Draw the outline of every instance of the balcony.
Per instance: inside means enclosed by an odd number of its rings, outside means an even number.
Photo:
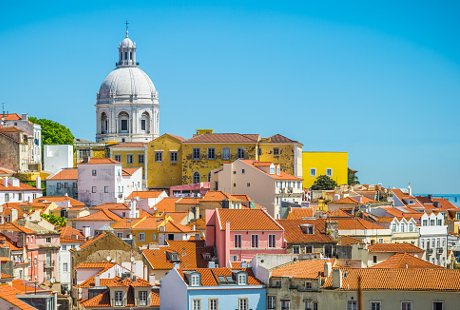
[[[428,255],[434,254],[433,253],[433,249],[432,248],[428,248],[426,251]]]
[[[438,254],[442,254],[444,249],[440,247],[438,249],[437,247],[436,253]]]
[[[54,268],[55,264],[55,262],[53,261],[46,261],[45,264],[45,266],[43,267],[48,268]]]

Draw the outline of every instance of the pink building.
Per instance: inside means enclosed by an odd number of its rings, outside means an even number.
[[[287,254],[286,245],[284,239],[284,229],[264,209],[216,209],[214,210],[206,210],[206,246],[215,246],[219,260],[219,266],[226,266],[229,261],[250,261],[255,254]]]
[[[170,188],[170,196],[187,197],[193,197],[197,195],[198,194],[200,194],[200,196],[204,196],[210,189],[210,182],[200,182],[198,183],[186,184],[182,185],[172,186]]]

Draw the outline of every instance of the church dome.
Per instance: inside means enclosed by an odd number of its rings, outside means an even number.
[[[117,98],[124,98],[150,99],[157,96],[157,93],[153,83],[146,73],[137,67],[119,67],[108,74],[102,83],[98,95],[98,99]]]
[[[134,47],[134,43],[132,41],[129,37],[127,37],[121,42],[120,47],[125,48],[130,48]]]

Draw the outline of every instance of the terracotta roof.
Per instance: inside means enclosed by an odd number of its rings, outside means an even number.
[[[83,262],[74,267],[76,269],[100,269],[107,270],[115,265],[117,263],[109,262]]]
[[[80,250],[91,244],[105,236],[108,232],[105,232],[96,237],[90,240],[89,240],[81,245],[80,246]]]
[[[409,243],[375,243],[367,247],[370,253],[371,252],[403,252],[416,253],[425,252],[425,250]]]
[[[0,231],[4,231],[11,232],[9,231],[16,232],[22,232],[28,234],[35,234],[35,231],[32,230],[16,224],[11,222],[6,222],[8,223],[0,224]]]
[[[127,287],[131,286],[136,287],[150,287],[154,286],[147,281],[141,278],[138,278],[135,280],[128,278],[124,278],[126,279],[119,279],[111,282],[106,285],[109,287]]]
[[[63,169],[47,177],[46,180],[78,180],[78,169],[76,168],[66,168],[68,169]]]
[[[24,249],[19,247],[18,247],[16,242],[14,242],[9,238],[10,237],[0,233],[0,240],[4,240],[5,244],[0,243],[0,247],[5,248],[9,248],[11,252],[12,251],[16,251]]]
[[[42,294],[43,292],[47,292],[51,293],[53,291],[43,289],[37,286],[36,289],[33,282],[28,282],[23,280],[15,279],[16,280],[12,280],[12,285],[15,289],[19,290],[22,294],[27,293],[31,293],[37,291],[37,293]]]
[[[88,279],[80,284],[81,285],[76,285],[76,287],[86,288],[95,287],[95,276],[93,276]],[[100,286],[106,286],[110,283],[121,279],[121,277],[117,276],[116,277],[108,279],[102,278],[100,280]]]
[[[6,283],[3,284],[0,284],[0,298],[15,306],[20,309],[25,310],[35,310],[37,309],[20,300],[15,296],[24,294],[24,292],[17,289]]]
[[[6,168],[1,168],[0,166],[0,174],[9,174],[11,175],[16,173],[17,172]]]
[[[20,208],[21,204],[22,203],[6,203],[4,204],[3,205],[3,210],[2,214],[6,216],[10,216],[11,214],[11,210],[13,209],[17,210],[18,214],[18,218],[22,218],[28,215],[28,213],[24,211]]]
[[[79,301],[80,305],[86,308],[93,308],[100,307],[109,308],[111,307],[110,302],[110,292],[108,289],[107,291],[92,298]],[[126,307],[135,307],[133,292],[130,288],[127,292],[127,302]],[[159,295],[155,294],[156,293],[151,292],[151,302],[150,306],[156,307],[160,307],[160,299]]]
[[[342,271],[342,275],[347,272],[347,276],[342,278],[342,286],[338,290],[358,290],[358,277],[361,277],[362,290],[393,290],[416,291],[460,291],[460,270],[452,269],[427,269],[405,268],[338,268]],[[326,280],[323,288],[328,289],[332,289],[332,276]]]
[[[192,229],[186,226],[182,225],[178,223],[174,223],[173,221],[169,221],[164,225],[165,227],[165,231],[161,233],[190,233],[194,232]]]
[[[282,277],[286,276],[299,279],[318,279],[319,273],[324,273],[324,266],[326,262],[331,262],[332,267],[335,263],[335,259],[331,259],[323,260],[302,260],[288,263],[279,267],[271,268],[271,277]]]
[[[163,191],[134,191],[125,199],[130,199],[134,197],[139,197],[140,199],[157,198],[158,198],[161,193],[163,193]]]
[[[207,192],[201,201],[209,202],[207,201],[216,202],[222,202],[222,200],[227,199],[231,200],[232,201],[237,202],[241,201],[241,199],[232,195],[226,193],[222,191],[213,191],[211,190]]]
[[[265,231],[263,230],[277,231],[284,230],[270,215],[263,210],[259,209],[217,209],[217,214],[220,219],[220,229],[225,229],[225,223],[230,221],[230,229],[234,231],[236,230],[240,230]]]
[[[284,171],[280,171],[279,175],[275,173],[276,174],[271,174],[259,168],[259,170],[266,174],[268,176],[274,179],[279,180],[303,180],[300,178],[298,178],[289,174],[285,173]],[[272,162],[267,162],[263,163],[256,160],[239,160],[247,164],[256,168],[261,167],[267,166],[271,166]]]
[[[205,230],[206,228],[206,220],[201,218],[193,221],[186,225],[190,227],[195,226],[197,230]]]
[[[90,207],[89,209],[92,210],[130,210],[128,204],[122,203],[104,203],[102,204]]]
[[[257,143],[252,136],[248,136],[243,134],[235,133],[214,133],[212,134],[203,134],[195,135],[191,138],[181,142],[184,143],[250,143],[252,144]]]
[[[334,200],[329,202],[331,204],[359,204],[361,203],[354,199],[349,197],[346,197],[338,200]]]
[[[28,190],[43,191],[43,188],[37,188],[33,186],[19,182],[19,186],[17,187],[13,186],[10,184],[6,187],[2,184],[5,184],[2,182],[4,181],[0,182],[0,191],[21,191]]]
[[[32,201],[35,202],[58,202],[69,201],[71,206],[73,207],[80,206],[87,206],[84,203],[70,197],[66,196],[41,196],[43,197],[36,198]]]
[[[444,267],[433,264],[427,261],[417,257],[405,252],[400,252],[402,253],[397,253],[389,258],[380,263],[375,265],[370,268],[426,268],[431,269],[440,268],[444,268]]]
[[[368,198],[365,196],[361,196],[361,202],[362,204],[371,203],[375,203],[377,202],[373,200]]]
[[[288,214],[287,219],[297,219],[310,218],[314,217],[314,209],[312,208],[292,208],[290,213]]]
[[[132,168],[123,168],[122,171],[122,176],[131,176],[138,170],[142,168],[139,167],[136,167]]]
[[[169,218],[170,216],[174,222],[179,223],[181,222],[188,217],[189,213],[187,212],[166,212],[166,214]]]
[[[98,211],[86,216],[81,217],[72,219],[72,221],[117,221],[121,219],[118,215],[108,210],[104,209],[99,211]]]
[[[128,218],[124,218],[122,219],[121,219],[115,223],[114,223],[110,226],[114,229],[132,229],[133,225],[134,225],[140,221],[144,220],[144,218],[140,218],[132,219]],[[155,229],[156,229],[156,227],[152,228]],[[162,220],[161,218],[160,220]]]
[[[237,198],[241,200],[241,201],[245,201],[250,202],[248,201],[253,201],[248,195],[244,194],[232,194],[232,196]]]
[[[110,148],[138,148],[142,147],[142,148],[148,143],[138,142],[123,142],[125,143],[121,143],[114,145],[110,146]]]
[[[284,228],[284,234],[285,240],[289,243],[337,243],[332,237],[324,233],[324,229],[322,226],[321,230],[313,225],[313,234],[309,234],[302,230],[301,225],[307,224],[312,225],[310,222],[306,223],[306,220],[298,219],[280,219],[276,221]]]
[[[78,230],[67,225],[62,227],[57,230],[60,234],[60,242],[63,243],[81,243],[86,241],[86,239],[82,233]]]
[[[157,230],[160,225],[164,223],[164,219],[160,217],[146,217],[138,221],[132,225],[132,229],[139,230],[149,230],[154,229],[152,230]]]
[[[270,142],[273,143],[291,143],[302,144],[297,141],[293,140],[290,139],[284,136],[279,134],[276,134],[270,137]]]
[[[354,216],[349,213],[345,212],[344,210],[339,208],[340,209],[338,209],[334,211],[329,211],[326,213],[327,217],[342,217],[349,218],[347,217],[352,217]]]
[[[10,127],[0,127],[0,132],[22,132],[24,131],[16,127],[12,126]]]
[[[200,240],[176,241],[168,240],[168,246],[157,249],[146,249],[142,250],[143,255],[154,269],[168,270],[173,268],[173,263],[168,258],[166,254],[167,251],[174,251],[178,253],[178,258],[180,259],[179,264],[182,268],[206,268],[208,263],[211,259],[204,259],[203,254],[208,253],[211,258],[214,256],[214,246],[205,246],[205,240]]]
[[[202,200],[204,198],[196,198],[188,197],[185,197],[181,198],[177,198],[180,199],[176,201],[176,204],[190,204],[188,205],[199,204]],[[238,195],[233,195],[236,196]]]
[[[338,245],[345,246],[352,246],[350,245],[355,244],[359,243],[364,244],[364,242],[358,239],[348,236],[343,235],[341,236],[340,237],[340,244]]]
[[[236,269],[224,268],[189,268],[185,269],[177,269],[179,274],[183,279],[186,284],[189,285],[188,281],[183,272],[192,271],[197,272],[201,274],[201,286],[218,286],[219,284],[217,276],[229,276],[234,277],[232,270],[237,270],[246,271],[248,274],[248,285],[263,285],[263,283],[256,278],[253,273],[252,268],[240,268]],[[236,283],[236,279],[232,279],[235,281]],[[237,286],[234,287],[237,288]]]
[[[155,212],[174,212],[175,210],[175,204],[182,198],[163,198],[163,199],[153,206],[150,208]]]
[[[121,165],[123,163],[114,160],[110,158],[89,158],[89,163],[81,162],[77,165],[81,165],[98,164],[119,164]]]
[[[163,135],[168,135],[176,139],[177,139],[182,142],[186,140],[186,139],[180,136],[172,134],[166,133]]]
[[[339,231],[342,230],[348,230],[381,229],[388,229],[363,219],[355,217],[350,218],[342,218],[322,219],[320,218],[312,220],[305,220],[306,223],[312,224],[321,229],[321,227],[325,227],[325,221],[327,220],[338,221],[338,227]]]
[[[0,119],[9,120],[22,120],[22,118],[19,114],[15,113],[5,113],[7,114],[0,113]]]

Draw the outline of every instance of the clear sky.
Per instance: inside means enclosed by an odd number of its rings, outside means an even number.
[[[103,79],[115,66],[118,56],[117,45],[124,37],[124,21],[128,18],[130,38],[137,43],[137,58],[141,67],[151,78],[160,95],[160,133],[173,133],[190,139],[196,128],[213,128],[217,132],[259,133],[264,137],[279,133],[304,144],[303,151],[349,151],[349,167],[358,170],[361,182],[406,188],[409,181],[415,193],[460,193],[460,2],[456,1],[224,1],[112,1],[5,1],[1,3],[0,34],[0,103],[6,102],[5,110],[58,121],[71,129],[76,137],[95,140],[95,112],[96,94]]]

